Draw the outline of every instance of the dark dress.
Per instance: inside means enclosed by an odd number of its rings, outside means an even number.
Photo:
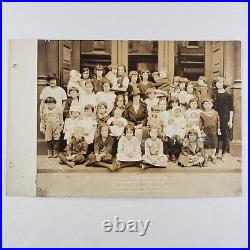
[[[141,93],[141,97],[144,101],[147,97],[145,93],[148,88],[153,88],[154,86],[155,85],[151,82],[149,80],[147,84],[140,83],[142,82],[138,83],[138,87]]]

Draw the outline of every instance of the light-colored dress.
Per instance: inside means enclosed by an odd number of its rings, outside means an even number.
[[[154,166],[164,167],[167,166],[168,158],[167,156],[163,154],[163,142],[158,138],[155,139],[149,138],[145,140],[145,154],[143,155],[143,159],[145,162],[150,164]]]
[[[122,136],[119,141],[118,143],[117,154],[117,160],[120,161],[132,162],[135,161],[141,161],[141,149],[140,144],[138,139],[134,135],[129,141],[126,136]]]
[[[127,124],[127,120],[124,118],[122,117],[118,118],[112,117],[108,119],[107,124],[111,126],[110,127],[111,134],[109,135],[113,136],[118,137],[123,135],[124,129]],[[112,125],[113,122],[117,122],[117,121],[122,123],[124,125],[120,126],[116,125]]]
[[[63,131],[65,135],[64,134],[64,139],[67,140],[67,144],[69,144],[73,135],[74,131],[75,128],[81,125],[81,120],[78,118],[75,119],[70,117],[65,120],[64,129]]]
[[[89,144],[93,143],[96,130],[97,124],[97,122],[95,118],[91,117],[83,117],[83,119],[81,121],[79,126],[83,128],[84,132],[85,141]]]

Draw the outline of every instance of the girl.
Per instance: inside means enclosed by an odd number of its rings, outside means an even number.
[[[65,164],[70,167],[72,168],[77,164],[81,164],[85,162],[87,158],[86,156],[87,154],[88,145],[85,140],[83,134],[83,129],[79,127],[76,127],[74,130],[73,135],[70,142],[65,149],[65,152],[61,153],[58,155],[60,159],[60,164]]]
[[[143,159],[142,168],[143,169],[145,169],[147,167],[165,167],[167,166],[168,158],[163,152],[163,142],[158,138],[157,137],[157,129],[153,128],[150,131],[150,138],[146,139],[145,144],[145,153],[142,158]]]
[[[140,91],[142,94],[141,96],[144,101],[146,99],[146,95],[145,93],[148,88],[152,88],[154,87],[153,83],[148,80],[150,73],[148,70],[142,70],[141,73],[141,81],[138,85],[138,87]]]
[[[110,129],[109,131],[109,126],[105,124],[104,124],[100,126],[99,134],[95,137],[94,144],[94,152],[91,153],[88,157],[89,160],[87,164],[84,165],[91,165],[103,167],[107,168],[110,170],[115,170],[112,164],[112,149],[114,141],[114,139],[109,135]]]
[[[204,151],[203,147],[200,143],[198,134],[196,130],[194,129],[190,129],[187,134],[187,136],[183,142],[182,152],[181,153],[178,160],[178,165],[185,167],[197,166],[201,167],[206,166],[205,163]]]
[[[73,132],[75,127],[78,127],[81,122],[80,116],[81,112],[80,108],[79,108],[75,106],[71,106],[69,113],[70,113],[70,117],[69,117],[65,120],[64,131],[63,131],[65,135],[64,134],[64,139],[67,140],[67,144],[69,144],[71,140],[72,135],[73,137]]]
[[[115,104],[114,102],[114,107],[111,113],[111,116],[114,116],[114,112],[116,109],[120,109],[122,112],[122,116],[123,116],[125,109],[125,99],[124,95],[116,95]]]
[[[59,151],[59,144],[60,134],[63,129],[63,118],[61,110],[60,111],[58,107],[56,107],[56,99],[53,97],[47,97],[45,100],[46,107],[44,108],[42,113],[41,116],[41,120],[40,129],[45,135],[45,141],[47,141],[48,151],[48,158],[54,157],[55,159],[58,155]]]
[[[176,95],[178,98],[181,106],[182,105],[184,108],[186,104],[186,99],[188,94],[186,90],[186,82],[188,81],[184,80],[187,78],[182,78],[179,85],[180,90],[179,93],[176,94]]]
[[[132,95],[131,95],[134,89],[138,88],[138,83],[139,81],[138,72],[134,70],[132,71],[130,71],[129,76],[130,81],[128,87],[128,100],[131,100],[132,99]]]
[[[114,93],[115,92],[110,91],[111,87],[111,82],[104,82],[103,85],[103,91],[99,92],[96,94],[97,104],[102,102],[106,102],[107,104],[107,109],[108,115],[111,112],[114,107],[114,104],[116,96]]]
[[[113,89],[113,86],[117,86],[117,84],[118,76],[117,78],[118,66],[116,65],[111,65],[110,67],[110,71],[107,73],[105,77],[111,82],[112,86]]]
[[[200,106],[202,102],[205,98],[209,97],[208,96],[208,92],[207,81],[206,77],[202,76],[200,76],[197,83],[196,95],[198,99],[199,103]]]
[[[103,84],[104,82],[108,82],[108,80],[105,76],[104,78],[105,72],[104,67],[101,65],[97,65],[94,70],[94,78],[92,79],[94,87],[94,92],[96,93],[102,91],[103,91]]]
[[[179,86],[181,79],[181,77],[180,76],[176,76],[173,78],[173,82],[171,86],[170,87],[169,94],[170,92],[170,97],[173,97],[179,92],[180,88],[179,90]]]
[[[109,112],[108,114],[107,107],[108,107],[106,102],[100,102],[97,106],[97,110],[96,114],[98,126],[99,128],[102,124],[106,124],[108,120],[110,117]]]
[[[42,91],[40,95],[40,101],[41,99],[40,108],[40,116],[42,116],[44,108],[45,108],[45,101],[47,98],[48,97],[54,97],[56,101],[56,107],[61,111],[59,112],[63,112],[65,104],[67,97],[66,93],[64,89],[58,86],[56,86],[57,84],[57,77],[55,73],[52,73],[47,76],[47,80],[49,84],[49,86],[46,86]]]
[[[145,93],[147,97],[145,100],[146,105],[147,105],[148,114],[150,117],[151,113],[151,108],[156,105],[158,105],[159,99],[158,101],[158,97],[157,99],[155,95],[155,90],[154,88],[151,88],[147,89]]]
[[[82,69],[82,79],[80,83],[80,87],[81,87],[83,91],[85,91],[85,87],[86,81],[90,79],[90,72],[89,68],[85,67]]]
[[[79,89],[74,87],[71,87],[68,91],[68,97],[66,101],[65,100],[65,105],[63,113],[63,118],[65,119],[69,117],[70,115],[70,108],[74,106],[74,107],[78,107],[80,106],[79,95]]]
[[[219,117],[218,112],[212,109],[213,105],[213,101],[209,98],[205,98],[203,101],[203,106],[205,110],[204,112],[201,112],[200,117],[200,126],[201,130],[205,133],[206,138],[204,143],[206,158],[207,159],[211,158],[212,163],[216,164],[216,158],[215,154],[216,152],[216,148],[218,144],[218,135],[221,135],[220,126],[220,121]]]
[[[135,135],[135,130],[133,126],[134,125],[128,124],[125,128],[124,132],[125,134],[126,135],[121,137],[118,143],[117,154],[116,167],[114,168],[118,169],[122,167],[135,166],[136,164],[141,162],[141,152],[140,143],[136,136]]]
[[[188,105],[191,99],[195,98],[194,85],[192,83],[188,83],[187,86],[187,93],[185,101],[186,105]]]
[[[89,104],[93,106],[95,109],[97,102],[96,95],[93,90],[94,90],[94,85],[92,81],[93,80],[88,79],[85,84],[85,92],[79,99],[80,105],[82,108],[82,112],[84,112],[85,106]]]
[[[216,85],[217,91],[214,98],[214,109],[218,112],[220,119],[220,124],[221,134],[219,138],[222,142],[222,153],[221,157],[222,161],[226,161],[225,153],[227,152],[230,142],[230,129],[232,128],[233,124],[233,99],[231,94],[226,91],[227,86],[225,82],[225,79],[221,77],[217,77],[219,78],[216,78]],[[217,153],[219,153],[219,146],[217,146]]]
[[[126,74],[126,69],[125,65],[118,65],[118,69],[117,74],[118,78],[117,81],[117,85],[115,85],[111,88],[115,91],[119,93],[122,92],[122,93],[127,91],[128,86],[129,82],[129,79]]]

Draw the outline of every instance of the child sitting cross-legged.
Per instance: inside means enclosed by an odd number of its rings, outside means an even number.
[[[85,162],[87,158],[86,157],[88,146],[88,145],[85,140],[83,128],[79,127],[76,127],[74,130],[73,135],[70,142],[65,149],[65,152],[61,153],[59,153],[60,162],[58,163],[63,164],[65,164],[70,167],[72,168],[77,164],[81,164]]]

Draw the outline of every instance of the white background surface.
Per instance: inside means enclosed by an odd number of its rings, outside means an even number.
[[[39,198],[5,197],[5,183],[3,185],[3,247],[139,247],[247,247],[247,115],[243,116],[244,143],[243,160],[243,197],[233,198],[187,198],[183,199],[171,198],[122,198],[118,199],[96,198]],[[142,3],[111,4],[51,3],[44,4],[36,3],[3,3],[3,10],[3,108],[3,121],[6,121],[7,114],[8,58],[8,40],[13,38],[24,39],[38,38],[43,39],[106,39],[195,40],[242,40],[242,46],[243,114],[247,114],[247,25],[247,4],[219,3],[183,3],[171,4],[160,3],[156,4]],[[32,177],[36,167],[35,154],[27,166],[27,155],[36,150],[36,118],[36,95],[36,80],[33,75],[37,65],[30,69],[30,79],[26,82],[21,80],[16,83],[24,85],[16,88],[20,95],[15,95],[14,105],[22,100],[23,109],[18,108],[13,124],[3,125],[3,134],[11,133],[11,129],[16,128],[14,122],[18,123],[20,116],[28,116],[27,124],[19,123],[20,133],[17,139],[17,147],[13,149],[19,158],[18,166],[29,168],[31,172],[26,181],[32,185],[33,181]],[[115,215],[126,222],[130,219],[141,220],[150,219],[151,223],[146,236],[140,237],[135,233],[103,233],[101,226],[102,221],[106,219],[112,220]],[[3,167],[3,181],[5,182],[6,138],[4,138],[3,145],[4,162]],[[21,142],[25,144],[25,152],[23,148]]]

